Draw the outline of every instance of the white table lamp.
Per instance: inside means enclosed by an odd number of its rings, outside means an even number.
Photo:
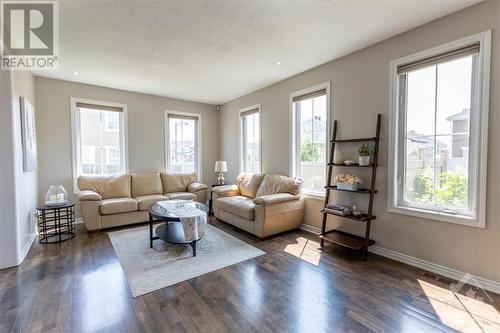
[[[216,161],[215,164],[215,172],[219,172],[218,181],[219,184],[223,184],[225,183],[224,172],[227,172],[227,162],[225,161]]]

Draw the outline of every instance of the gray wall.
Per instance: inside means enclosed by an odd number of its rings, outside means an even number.
[[[219,117],[219,126],[224,129],[220,134],[221,158],[228,161],[229,178],[235,178],[238,172],[238,109],[261,102],[262,132],[262,159],[263,173],[274,173],[289,174],[290,114],[288,102],[290,93],[331,80],[331,117],[340,121],[340,137],[360,137],[374,134],[375,116],[381,112],[383,119],[380,164],[377,180],[378,192],[375,203],[375,213],[378,218],[374,221],[372,236],[382,247],[500,282],[500,223],[496,207],[496,199],[500,197],[500,157],[498,153],[500,138],[500,62],[500,1],[490,0],[445,17],[342,58],[323,65],[263,89],[224,104]],[[490,29],[493,29],[489,131],[487,225],[486,230],[401,215],[387,213],[387,154],[388,140],[389,64],[391,60]],[[322,201],[307,199],[305,223],[316,227],[320,226]],[[338,225],[340,229],[361,234],[361,225],[330,217],[330,227]]]
[[[70,194],[73,190],[72,176],[70,98],[75,97],[126,104],[128,108],[128,124],[129,166],[130,172],[164,171],[165,166],[164,137],[164,110],[171,110],[202,114],[202,181],[208,183],[212,181],[217,177],[213,169],[218,156],[217,134],[218,130],[218,117],[215,106],[107,88],[65,81],[36,77],[38,138],[39,168],[41,176],[39,186],[39,201],[44,200],[45,193],[51,184],[62,184]]]

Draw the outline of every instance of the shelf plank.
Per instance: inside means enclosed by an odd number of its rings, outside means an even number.
[[[375,137],[370,137],[368,138],[363,138],[345,139],[340,139],[330,140],[331,143],[349,143],[364,142],[375,141],[378,139]]]
[[[366,222],[368,219],[368,215],[366,214],[362,214],[361,216],[347,215],[340,215],[333,212],[329,209],[324,209],[320,212],[336,216],[342,217],[344,218],[353,220],[361,222]],[[376,218],[376,216],[372,215],[371,218],[371,220],[375,220]]]
[[[320,235],[318,237],[326,241],[349,248],[355,250],[362,250],[365,246],[365,242],[364,238],[344,232],[337,230],[332,230]],[[368,245],[369,246],[373,245],[376,242],[370,239],[369,238]]]
[[[342,189],[338,189],[337,186],[325,186],[325,189],[339,191],[349,192],[358,193],[371,193],[371,190],[367,188],[358,188],[358,190],[356,191],[346,190]],[[377,190],[374,190],[373,193],[377,193]]]
[[[374,167],[374,164],[370,164],[365,166],[362,166],[357,163],[349,165],[343,164],[331,163],[327,163],[327,166],[344,167],[356,167],[369,168]]]

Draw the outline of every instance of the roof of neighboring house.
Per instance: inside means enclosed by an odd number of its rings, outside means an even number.
[[[302,122],[301,121],[301,126],[302,130],[308,132],[312,131],[313,125],[315,131],[317,130],[319,131],[326,130],[326,121],[318,117],[314,117],[309,119]]]
[[[449,121],[460,119],[466,119],[469,117],[469,113],[470,109],[469,108],[465,108],[467,109],[464,109],[460,112],[450,116],[445,119]]]
[[[434,144],[434,137],[417,133],[413,130],[412,130],[407,133],[407,139],[412,142],[417,143],[426,143],[430,145],[427,147],[431,150]],[[437,139],[436,141],[439,149],[442,149],[447,147],[448,145],[444,142],[440,141],[442,140]]]

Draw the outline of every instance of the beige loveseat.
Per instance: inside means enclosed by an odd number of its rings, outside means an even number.
[[[78,181],[79,192],[78,197],[81,204],[82,216],[88,231],[148,221],[150,216],[147,211],[148,207],[158,201],[172,199],[179,199],[194,200],[206,204],[207,196],[207,186],[198,182],[196,174],[170,174],[156,172],[152,173],[135,173],[109,177],[79,176]]]
[[[298,228],[302,223],[304,215],[304,198],[300,195],[301,185],[300,180],[279,175],[248,174],[242,173],[237,178],[236,185],[220,186],[212,189],[212,197],[214,204],[214,214],[216,218],[235,226],[262,238],[274,234]]]

